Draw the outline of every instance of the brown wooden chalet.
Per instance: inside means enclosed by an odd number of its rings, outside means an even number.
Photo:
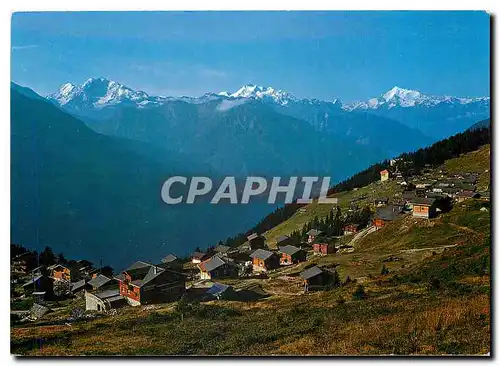
[[[283,265],[289,265],[298,263],[306,261],[306,251],[300,248],[290,245],[279,247],[279,252],[281,253],[280,264]]]
[[[335,253],[335,247],[333,243],[329,243],[321,241],[312,244],[313,252],[317,254],[325,255]]]
[[[110,278],[101,274],[99,274],[86,283],[90,286],[91,290],[96,291],[101,291],[107,289],[113,288],[117,288],[120,286],[119,285],[118,281],[114,278]]]
[[[410,201],[412,208],[412,213],[413,217],[424,218],[430,219],[436,215],[436,204],[437,200],[434,198],[429,198],[417,197]]]
[[[378,229],[383,227],[388,223],[398,218],[401,214],[401,207],[396,205],[389,205],[384,207],[378,208],[375,217],[372,222],[374,226]]]
[[[279,236],[276,241],[276,246],[279,247],[289,245],[291,245],[293,241],[290,237],[286,235],[281,235],[283,236]]]
[[[119,281],[119,294],[127,298],[128,302],[132,305],[137,305],[173,301],[177,300],[181,297],[185,290],[185,276],[181,273],[172,270],[168,268],[164,268],[142,261],[137,261],[115,278]]]
[[[304,280],[304,291],[320,290],[324,289],[327,285],[332,284],[334,279],[334,272],[328,269],[324,269],[317,266],[313,266],[300,273],[300,277]]]
[[[249,247],[250,250],[262,249],[266,247],[265,242],[265,237],[259,234],[255,233],[253,233],[247,237],[247,240]]]
[[[34,276],[26,283],[22,286],[23,290],[26,295],[30,295],[35,293],[42,294],[45,299],[52,297],[54,293],[53,288],[54,280],[46,275],[37,275],[39,276]]]
[[[308,243],[312,243],[316,238],[322,234],[323,233],[319,230],[315,229],[310,229],[306,234],[308,237],[307,241]]]
[[[214,255],[214,256],[198,265],[200,272],[200,278],[205,280],[208,279],[217,279],[226,278],[237,277],[238,273],[238,268],[236,264],[230,259],[224,256]]]
[[[252,259],[252,262],[254,271],[265,271],[274,269],[279,267],[280,263],[280,259],[276,253],[262,249],[258,249],[249,255]]]
[[[192,253],[191,258],[191,262],[196,264],[200,263],[208,258],[208,255],[205,253],[196,251]]]
[[[214,248],[214,251],[218,256],[223,257],[228,257],[234,254],[237,250],[237,249],[224,245],[219,245]]]
[[[461,191],[463,192],[458,192],[455,196],[455,200],[459,203],[472,198],[480,198],[481,196],[480,194],[472,191]]]
[[[49,272],[51,277],[56,280],[71,281],[72,278],[75,278],[75,273],[71,273],[77,269],[73,269],[68,266],[61,264],[55,264],[48,267]]]
[[[358,231],[358,226],[354,224],[349,224],[351,225],[346,225],[343,230],[344,231],[344,235],[348,235],[357,233]]]
[[[168,254],[168,255],[161,259],[161,263],[159,265],[160,267],[165,268],[175,268],[180,269],[182,266],[182,262],[178,257],[173,254]]]

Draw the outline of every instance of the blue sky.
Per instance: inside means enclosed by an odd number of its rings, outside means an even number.
[[[81,83],[90,77],[103,76],[152,95],[199,95],[209,91],[236,91],[242,84],[251,83],[285,89],[297,96],[330,100],[337,97],[346,102],[365,99],[379,95],[396,85],[405,88],[416,89],[428,94],[464,96],[489,96],[489,15],[483,12],[140,12],[48,12],[44,13],[15,13],[12,18],[12,52],[11,77],[13,81],[32,88],[43,95],[56,91],[62,83]]]

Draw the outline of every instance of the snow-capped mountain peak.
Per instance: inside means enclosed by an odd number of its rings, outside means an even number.
[[[252,84],[246,84],[239,89],[235,92],[230,94],[226,92],[219,93],[219,95],[224,96],[235,98],[242,98],[265,99],[269,99],[281,105],[285,105],[296,98],[285,90],[281,89],[276,89],[272,87],[268,87],[260,86]]]
[[[109,80],[100,76],[99,78],[90,78],[80,85],[76,85],[69,83],[64,84],[60,87],[59,91],[47,97],[48,99],[56,102],[61,106],[66,106],[78,110],[90,107],[101,108],[106,106],[113,105],[120,103],[131,103],[139,106],[143,106],[150,103],[158,102],[162,97],[149,97],[148,94],[142,91],[136,91],[115,81]]]
[[[358,109],[363,110],[373,110],[382,108],[389,109],[395,108],[397,107],[404,108],[420,106],[429,107],[433,107],[443,103],[451,103],[466,104],[489,99],[488,97],[478,98],[463,98],[447,96],[434,96],[424,94],[416,90],[406,89],[396,86],[378,97],[372,98],[365,102],[361,101],[343,105],[343,109],[349,111]]]

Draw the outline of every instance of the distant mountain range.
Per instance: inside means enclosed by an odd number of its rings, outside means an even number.
[[[365,101],[350,103],[343,103],[338,99],[330,101],[297,98],[285,90],[248,84],[233,92],[207,93],[200,97],[174,97],[152,96],[143,91],[136,91],[117,82],[101,78],[91,78],[81,85],[65,84],[58,91],[47,98],[70,112],[82,116],[100,119],[110,117],[109,107],[134,107],[140,109],[153,109],[174,102],[182,102],[199,105],[216,102],[221,110],[226,110],[253,100],[268,106],[283,114],[295,117],[309,122],[317,131],[329,133],[354,142],[373,146],[387,151],[393,154],[408,150],[464,130],[477,121],[490,117],[490,97],[480,97],[429,96],[415,90],[404,89],[397,86],[377,97]],[[394,145],[394,141],[388,146],[375,134],[380,128],[384,129],[386,140],[395,137],[401,137],[404,133],[413,135],[404,137],[406,142],[406,150]]]

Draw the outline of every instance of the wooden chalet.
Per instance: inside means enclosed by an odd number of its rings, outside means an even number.
[[[315,229],[310,229],[306,234],[308,237],[307,242],[310,243],[314,242],[318,236],[320,236],[322,233],[322,231]]]
[[[276,241],[276,246],[278,247],[282,246],[291,245],[293,241],[294,240],[290,237],[286,235],[281,235],[283,236],[279,236]]]
[[[334,279],[334,272],[328,269],[324,269],[317,266],[313,266],[300,273],[300,277],[303,279],[304,287],[304,291],[306,292],[314,290],[322,290],[328,285],[332,284]]]
[[[344,235],[349,235],[354,234],[358,232],[358,226],[354,224],[349,224],[351,225],[346,225],[343,229]]]
[[[401,216],[401,207],[396,205],[389,205],[384,207],[378,208],[374,219],[372,223],[378,230],[387,224],[387,223],[392,221],[396,219]]]
[[[377,198],[374,200],[374,204],[377,206],[386,205],[389,203],[389,198],[387,197],[379,197],[381,198]]]
[[[88,291],[92,290],[92,286],[88,285],[87,281],[85,279],[81,279],[81,280],[74,282],[72,282],[70,288],[70,292],[75,295],[78,294],[86,292],[84,291]]]
[[[274,269],[279,267],[280,263],[280,260],[277,254],[263,249],[258,249],[249,256],[252,258],[252,262],[254,271],[265,271]]]
[[[90,286],[92,291],[101,291],[107,289],[113,288],[117,288],[120,286],[119,285],[118,281],[114,278],[110,278],[101,274],[98,275],[87,282],[88,286]]]
[[[472,191],[461,191],[463,192],[458,192],[455,196],[455,200],[460,203],[472,198],[480,198],[481,196],[480,194]]]
[[[226,300],[233,299],[236,297],[236,293],[234,290],[232,286],[220,283],[214,283],[205,293],[208,298],[215,298],[219,300],[223,299]]]
[[[434,198],[427,198],[417,197],[410,202],[412,206],[412,213],[413,217],[425,218],[428,219],[434,217],[436,214],[436,207],[437,209],[436,202],[437,200]]]
[[[380,179],[383,183],[383,181],[387,181],[389,179],[390,175],[389,171],[386,169],[385,169],[380,172]]]
[[[51,277],[55,280],[71,281],[73,277],[75,280],[75,273],[72,271],[76,271],[76,269],[70,267],[62,264],[55,264],[48,267],[49,272]]]
[[[31,295],[34,293],[42,294],[45,299],[52,297],[54,293],[53,289],[54,281],[53,279],[45,275],[39,275],[34,277],[22,286],[23,290],[26,295]]]
[[[320,241],[321,242],[316,242],[312,244],[313,252],[317,254],[325,255],[335,253],[336,249],[334,244]]]
[[[262,249],[266,247],[265,241],[265,237],[259,234],[255,233],[253,233],[247,237],[248,247],[249,245],[250,250]]]
[[[105,312],[111,309],[119,308],[127,304],[127,298],[120,294],[120,289],[109,289],[104,291],[92,292],[85,292],[86,310],[89,311]]]
[[[130,304],[134,306],[144,304],[165,302],[178,300],[185,291],[185,276],[181,273],[167,268],[163,268],[146,262],[138,261],[125,270],[119,275],[115,277],[119,282],[119,294],[125,297]]]
[[[238,269],[237,265],[233,261],[226,257],[222,257],[218,255],[214,255],[214,256],[198,265],[200,272],[200,278],[204,280],[211,279],[217,279],[226,278],[237,277],[238,273]]]
[[[168,255],[161,259],[161,263],[157,265],[163,268],[175,268],[179,269],[182,268],[182,263],[180,259],[176,256],[173,254],[168,254]]]
[[[199,264],[200,263],[208,258],[208,256],[206,253],[200,252],[196,252],[196,251],[192,253],[191,258],[191,262],[195,264]]]
[[[224,245],[219,245],[215,247],[214,252],[220,257],[228,257],[237,251],[237,250],[228,246]]]
[[[289,265],[298,263],[306,261],[306,251],[300,248],[290,245],[279,247],[279,252],[281,253],[280,264],[283,265]]]
[[[490,200],[490,191],[483,191],[485,192],[480,192],[480,197],[479,197],[482,201],[489,202]]]

